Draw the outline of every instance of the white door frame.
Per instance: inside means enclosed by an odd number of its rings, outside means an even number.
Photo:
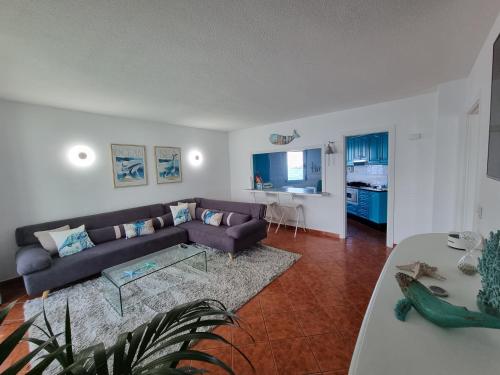
[[[481,116],[479,99],[477,100],[466,115],[465,126],[463,132],[463,154],[461,179],[463,187],[459,195],[460,199],[458,203],[459,221],[458,226],[463,230],[477,230],[478,220],[477,214],[478,194],[479,157],[480,125]]]
[[[347,171],[346,160],[346,141],[348,137],[353,136],[376,133],[387,132],[389,136],[389,144],[388,178],[388,189],[387,212],[387,221],[386,246],[390,248],[394,247],[394,212],[395,190],[395,150],[396,128],[394,124],[393,126],[370,128],[357,130],[347,131],[341,135],[342,143],[341,161],[342,165],[342,186],[341,207],[344,207],[340,211],[340,221],[341,225],[339,234],[340,238],[346,238],[347,226],[346,197],[346,175]]]

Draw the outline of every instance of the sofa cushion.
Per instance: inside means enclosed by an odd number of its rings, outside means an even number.
[[[250,215],[233,212],[224,212],[222,223],[227,226],[229,227],[242,224],[249,221],[252,217]]]
[[[220,226],[221,223],[223,218],[223,212],[221,212],[214,210],[210,210],[206,209],[202,214],[202,222],[205,224],[216,226]]]
[[[49,253],[39,245],[33,245],[20,249],[16,254],[16,259],[17,273],[20,275],[25,275],[30,274],[34,272],[40,271],[51,267],[52,263],[52,259]]]
[[[174,206],[170,206],[170,209],[172,213],[174,226],[177,226],[183,223],[188,222],[192,220],[189,209],[187,204],[183,204],[185,205]]]
[[[258,219],[264,218],[265,214],[266,206],[263,204],[253,203],[237,202],[217,200],[201,198],[194,198],[197,202],[199,207],[203,207],[207,209],[212,209],[229,212],[234,212],[249,215],[253,218]]]
[[[153,219],[148,220],[140,220],[133,223],[128,223],[123,225],[125,230],[125,234],[127,239],[149,235],[156,233],[153,224]]]
[[[233,212],[219,211],[223,213],[222,224],[229,227],[235,225],[239,225],[248,221],[252,218],[250,215]],[[208,209],[200,207],[196,207],[196,219],[203,221],[203,213]]]
[[[69,256],[82,251],[96,246],[89,237],[84,225],[82,225],[77,228],[71,229],[64,231],[48,232],[53,239],[57,245],[58,251],[60,257]]]
[[[166,214],[155,218],[153,218],[153,223],[155,231],[164,227],[173,226],[173,216],[171,212],[170,212]]]
[[[166,214],[165,207],[161,204],[153,204],[153,205],[138,207],[116,211],[68,219],[60,220],[21,227],[16,229],[16,241],[18,246],[25,246],[39,243],[33,232],[48,230],[69,224],[71,228],[75,228],[81,225],[85,225],[86,230],[94,229],[117,225],[147,218],[152,218]]]
[[[240,239],[251,235],[256,232],[258,233],[266,230],[267,225],[264,220],[259,220],[253,219],[245,223],[235,226],[233,226],[227,229],[226,234],[231,237],[236,239]]]
[[[94,229],[88,231],[88,235],[94,244],[98,244],[110,241],[115,240],[122,237],[122,234],[120,233],[120,229],[117,225],[116,231],[114,226],[110,226],[102,228]],[[118,235],[117,233],[118,230]]]
[[[178,225],[180,228],[185,229],[188,233],[189,241],[198,243],[218,249],[228,251],[233,251],[234,243],[234,239],[225,234],[227,227],[222,225],[217,227],[203,224],[199,219]]]
[[[51,256],[56,255],[58,255],[58,251],[57,246],[50,234],[50,232],[62,231],[69,230],[71,226],[67,225],[50,230],[34,232],[34,236],[38,239],[43,248],[49,252]]]
[[[186,207],[190,210],[189,211],[191,218],[194,218],[197,204],[196,202],[178,202],[178,206]]]

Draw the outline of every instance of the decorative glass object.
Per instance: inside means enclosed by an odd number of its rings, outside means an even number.
[[[482,288],[479,292],[477,298],[477,303],[480,310],[486,313],[500,317],[500,230],[495,233],[491,232],[488,240],[486,240],[484,249],[480,259],[478,268],[481,276],[481,280]]]
[[[481,235],[477,233],[473,232],[463,232],[459,234],[461,239],[465,240],[466,245],[465,254],[459,261],[457,265],[458,269],[462,272],[467,275],[473,275],[478,272],[478,263],[481,252],[483,245],[483,239]]]

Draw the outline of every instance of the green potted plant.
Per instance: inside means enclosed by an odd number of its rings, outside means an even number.
[[[192,343],[201,340],[213,340],[222,342],[235,348],[250,363],[244,354],[220,335],[206,331],[219,326],[239,326],[238,317],[227,310],[221,302],[208,299],[202,299],[178,306],[168,312],[158,314],[149,322],[141,325],[132,331],[123,333],[118,336],[114,345],[106,349],[102,343],[84,349],[76,353],[73,348],[71,330],[71,320],[68,305],[66,309],[65,328],[63,333],[54,333],[44,311],[25,322],[0,343],[0,365],[4,362],[20,341],[25,340],[35,345],[35,349],[12,365],[1,374],[6,375],[16,374],[32,361],[35,360],[27,374],[31,375],[42,374],[53,362],[57,362],[61,369],[60,374],[97,375],[117,374],[138,375],[169,374],[201,374],[206,370],[180,365],[182,361],[196,361],[218,366],[229,374],[235,374],[230,366],[214,356],[192,348]],[[45,339],[31,338],[23,338],[32,325],[43,332]],[[2,323],[14,304],[13,303],[0,311],[0,324]],[[34,322],[42,313],[45,327],[38,326]]]

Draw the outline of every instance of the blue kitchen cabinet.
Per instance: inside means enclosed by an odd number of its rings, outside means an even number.
[[[350,166],[354,165],[354,161],[363,161],[375,165],[379,164],[386,165],[388,164],[388,133],[377,133],[368,135],[348,137],[346,143],[346,164]]]
[[[370,192],[366,190],[361,190],[361,188],[358,192],[358,216],[363,217],[361,218],[369,219],[370,204],[371,196]]]
[[[377,164],[388,165],[388,133],[376,133],[378,134],[373,134],[369,136],[369,153],[368,160],[369,164]]]
[[[353,215],[358,216],[378,224],[385,224],[387,221],[387,191],[368,191],[370,190],[358,189],[358,204],[347,203],[347,212]]]
[[[379,164],[383,164],[387,165],[388,164],[389,156],[388,151],[389,153],[388,137],[388,133],[381,133],[380,136],[379,158]]]
[[[368,220],[369,220],[378,224],[383,224],[387,223],[387,192],[370,192],[369,206],[368,211],[369,212],[368,216]]]
[[[346,141],[346,163],[348,166],[352,166],[353,165],[354,155],[354,137],[348,137]]]
[[[353,215],[359,216],[358,215],[358,206],[357,204],[347,203],[347,212]]]
[[[356,136],[358,137],[354,137],[354,161],[365,160],[367,160],[368,152],[369,136]]]

